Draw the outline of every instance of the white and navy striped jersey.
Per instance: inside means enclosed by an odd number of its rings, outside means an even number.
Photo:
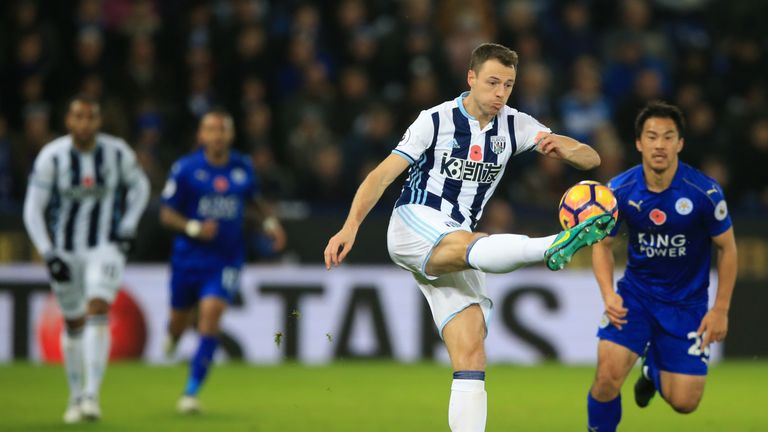
[[[96,135],[96,145],[89,152],[82,152],[74,148],[71,135],[60,137],[47,144],[36,158],[27,189],[24,212],[25,225],[33,242],[43,256],[55,249],[75,253],[96,247],[106,242],[114,241],[116,237],[134,234],[140,218],[149,198],[149,182],[137,162],[135,154],[125,141],[116,137],[101,133]]]
[[[512,156],[535,149],[537,134],[551,132],[548,128],[529,115],[506,106],[481,131],[479,122],[465,111],[462,101],[469,93],[465,92],[455,99],[423,111],[405,133],[393,152],[405,158],[411,165],[408,178],[395,205],[416,204],[426,205],[442,212],[461,224],[474,229],[483,212],[483,208],[492,195],[504,172],[507,163]]]

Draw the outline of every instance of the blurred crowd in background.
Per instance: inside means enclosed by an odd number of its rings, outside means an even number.
[[[419,111],[459,95],[465,89],[469,55],[476,44],[493,40],[519,52],[520,66],[510,105],[537,118],[556,132],[572,136],[595,147],[604,161],[597,171],[585,175],[544,157],[519,158],[510,164],[498,196],[517,206],[553,206],[570,184],[587,176],[604,182],[640,160],[634,146],[634,116],[648,100],[661,99],[678,104],[689,118],[682,159],[715,177],[724,186],[732,209],[763,212],[768,206],[768,32],[764,23],[768,8],[765,2],[642,0],[351,0],[317,1],[218,0],[204,1],[166,0],[3,0],[0,27],[0,210],[19,212],[32,162],[43,144],[66,132],[62,123],[68,99],[78,92],[101,100],[105,131],[123,137],[134,147],[158,197],[173,160],[195,148],[196,121],[209,109],[220,106],[234,114],[237,131],[235,147],[249,154],[271,200],[305,203],[314,208],[346,208],[365,173],[389,153]],[[392,200],[400,191],[394,186],[387,193]],[[486,217],[504,210],[491,206]]]

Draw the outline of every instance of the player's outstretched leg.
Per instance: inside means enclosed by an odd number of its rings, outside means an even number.
[[[606,237],[609,232],[613,229],[616,221],[610,214],[604,214],[591,217],[570,229],[562,231],[555,239],[545,254],[547,266],[550,270],[556,271],[562,269],[569,262],[577,251],[583,247],[592,245]]]

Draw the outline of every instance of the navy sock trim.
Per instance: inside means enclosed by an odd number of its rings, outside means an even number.
[[[457,371],[453,373],[453,379],[475,380],[479,380],[484,381],[485,379],[485,371]]]

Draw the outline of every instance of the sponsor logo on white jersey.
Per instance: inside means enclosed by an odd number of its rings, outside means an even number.
[[[482,183],[491,183],[495,181],[502,169],[502,165],[462,159],[452,157],[447,153],[443,153],[440,165],[440,174],[455,180],[472,181]]]

